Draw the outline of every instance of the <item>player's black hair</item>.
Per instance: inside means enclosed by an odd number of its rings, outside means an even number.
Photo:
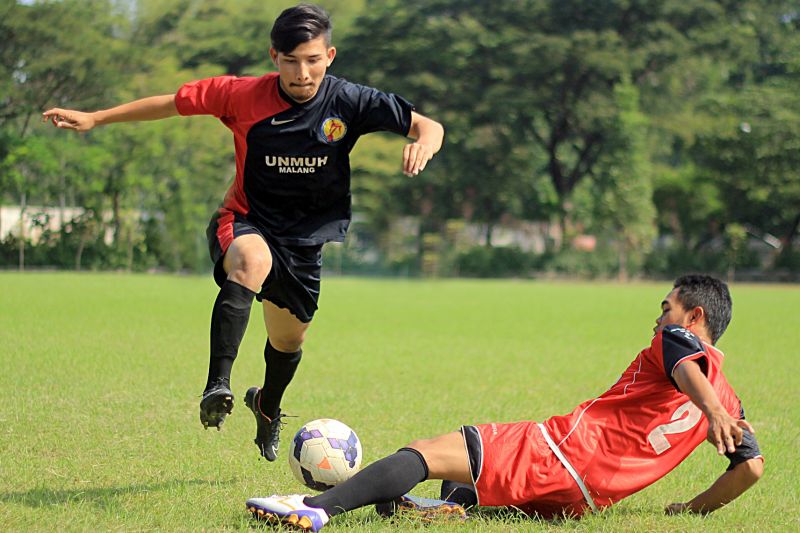
[[[727,284],[718,279],[707,275],[692,274],[681,276],[674,281],[674,288],[678,289],[676,296],[685,309],[692,309],[699,306],[704,309],[708,331],[714,345],[729,325],[732,315],[732,301]]]
[[[321,35],[325,37],[326,46],[330,47],[332,35],[332,26],[329,14],[322,8],[316,5],[307,3],[302,3],[296,6],[288,8],[281,13],[276,20],[271,31],[271,42],[276,51],[286,54],[291,53],[298,45],[317,38]]]

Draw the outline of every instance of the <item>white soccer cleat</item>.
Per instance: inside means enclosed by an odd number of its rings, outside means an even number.
[[[263,498],[252,498],[247,500],[246,505],[247,510],[257,519],[279,521],[280,523],[315,532],[319,531],[329,520],[327,513],[322,509],[307,506],[303,501],[306,495],[275,495]]]

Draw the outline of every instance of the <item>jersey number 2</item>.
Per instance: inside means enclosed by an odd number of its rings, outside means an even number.
[[[671,446],[665,435],[680,433],[687,431],[694,427],[700,420],[702,416],[702,412],[698,409],[692,401],[688,401],[676,409],[671,418],[672,422],[658,426],[651,431],[648,436],[648,441],[658,456],[668,450]]]

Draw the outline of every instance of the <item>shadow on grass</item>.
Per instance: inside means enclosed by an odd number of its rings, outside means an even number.
[[[522,523],[526,522],[552,526],[564,526],[599,517],[612,518],[616,516],[621,518],[632,517],[641,518],[646,515],[652,515],[656,517],[666,516],[663,511],[657,508],[651,509],[645,509],[620,506],[605,507],[596,513],[588,511],[583,518],[579,517],[566,515],[547,518],[537,515],[528,515],[513,507],[474,507],[468,510],[468,517],[490,521],[500,521],[511,522],[518,521]]]
[[[562,516],[550,518],[546,518],[536,515],[529,515],[514,507],[473,507],[468,510],[468,519],[511,523],[515,522],[558,526],[574,520],[575,518]]]
[[[332,518],[330,524],[346,530],[357,531],[367,531],[393,529],[405,531],[422,529],[431,526],[437,532],[439,528],[476,529],[480,530],[485,527],[492,529],[501,528],[505,530],[518,531],[545,526],[561,526],[577,523],[577,519],[561,517],[552,519],[546,519],[536,516],[531,516],[513,508],[491,507],[472,507],[467,512],[467,520],[462,520],[450,515],[437,516],[433,518],[417,516],[413,512],[403,513],[390,517],[384,517],[372,511],[371,504],[351,514],[345,514]],[[250,530],[264,530],[275,529],[275,523],[253,517],[248,514],[249,526]],[[230,523],[229,527],[237,527],[240,523]]]
[[[112,504],[116,498],[127,495],[162,491],[193,486],[206,485],[210,487],[232,484],[235,480],[224,481],[192,480],[174,480],[159,483],[145,484],[137,484],[128,486],[63,490],[56,490],[45,487],[41,487],[22,492],[0,493],[0,502],[7,504],[15,503],[34,508],[52,507],[65,504],[86,503],[94,505],[100,508],[105,508]]]

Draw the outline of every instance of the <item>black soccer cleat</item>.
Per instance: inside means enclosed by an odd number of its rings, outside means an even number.
[[[217,378],[203,393],[200,405],[200,420],[205,429],[209,427],[216,427],[219,431],[225,420],[226,416],[232,412],[234,401],[234,396],[229,386],[229,380],[226,378]]]
[[[246,392],[244,401],[246,406],[252,411],[256,419],[257,425],[257,433],[254,441],[259,449],[261,456],[270,461],[276,461],[279,446],[280,432],[284,423],[282,420],[286,415],[280,413],[273,419],[262,413],[260,406],[260,396],[261,390],[257,387],[251,387]]]

